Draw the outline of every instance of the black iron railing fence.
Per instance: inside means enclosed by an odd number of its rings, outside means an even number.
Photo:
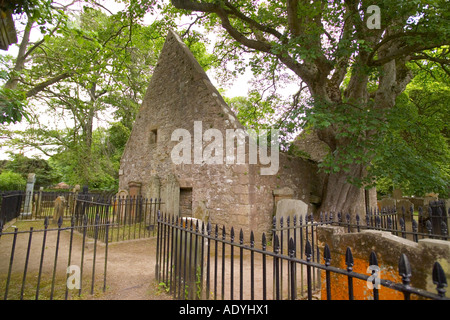
[[[271,243],[263,232],[260,241],[256,241],[252,231],[249,236],[244,236],[242,230],[237,234],[233,227],[228,231],[223,227],[204,223],[192,218],[183,218],[159,214],[157,232],[156,279],[176,299],[310,299],[320,292],[322,274],[325,273],[325,299],[332,299],[330,289],[333,285],[330,280],[331,275],[340,274],[348,277],[348,298],[353,299],[353,281],[371,281],[371,275],[357,273],[352,270],[353,260],[351,249],[347,249],[346,256],[347,269],[340,269],[330,265],[330,254],[327,244],[320,254],[317,242],[313,245],[318,226],[332,223],[328,221],[316,222],[310,220],[296,226],[304,232],[297,237],[292,232],[285,239],[283,234],[289,230],[274,230]],[[382,279],[371,289],[374,300],[379,298],[379,286],[386,287],[403,293],[405,299],[410,299],[411,295],[427,299],[447,299],[445,295],[447,282],[441,266],[437,261],[431,271],[437,293],[428,292],[410,286],[411,269],[407,256],[402,255],[399,264],[399,273],[402,278],[402,284]],[[370,265],[377,265],[376,254],[372,253],[368,261]],[[282,246],[282,238],[286,245]],[[300,246],[300,238],[304,241]],[[298,246],[305,249],[299,251]]]
[[[84,192],[54,191],[35,191],[31,192],[19,191],[0,191],[0,220],[2,220],[4,224],[9,221],[16,218],[22,220],[44,219],[47,217],[53,217],[55,210],[55,200],[59,197],[63,197],[62,213],[65,218],[70,218],[72,215],[75,207],[75,203],[78,198],[89,199],[93,201],[94,199],[111,197],[110,194]]]
[[[90,224],[98,217],[100,223],[111,223],[108,242],[121,241],[151,237],[156,235],[157,213],[162,203],[159,199],[147,199],[139,196],[135,197],[115,197],[102,197],[94,198],[81,196],[76,201],[73,213],[76,225],[83,224],[86,219]],[[102,235],[106,232],[102,229],[98,231]],[[92,233],[92,229],[88,232]]]
[[[57,221],[60,216],[69,220],[74,217],[76,226],[83,225],[85,218],[88,225],[93,225],[97,214],[102,224],[111,223],[111,228],[108,241],[120,241],[150,237],[156,234],[155,228],[156,224],[157,212],[161,207],[162,202],[158,199],[147,199],[140,196],[131,197],[127,196],[120,197],[108,194],[90,193],[84,192],[80,193],[66,192],[46,192],[38,191],[28,195],[23,191],[0,193],[0,220],[5,224],[13,219],[24,220],[36,220],[48,218]],[[104,228],[100,228],[99,232],[102,236],[105,232]],[[93,234],[93,229],[89,227],[88,235]],[[58,210],[56,204],[59,200],[61,204]],[[24,208],[31,208],[25,215]]]
[[[340,213],[334,215],[320,214],[318,221],[323,222],[332,223],[346,228],[348,232],[353,232],[368,229],[373,230],[388,231],[396,235],[416,242],[420,239],[426,238],[430,238],[442,240],[450,240],[448,232],[448,225],[450,214],[450,207],[449,214],[445,214],[445,207],[441,205],[442,202],[431,202],[425,211],[420,206],[415,213],[412,207],[406,210],[403,206],[398,213],[395,209],[368,210],[366,215],[362,217],[358,214],[353,217],[348,213],[344,215]]]
[[[0,261],[0,292],[4,300],[25,300],[38,299],[53,300],[76,299],[87,291],[92,295],[97,290],[106,291],[108,248],[108,232],[111,225],[99,223],[98,217],[94,225],[87,224],[87,220],[83,225],[75,225],[75,218],[65,222],[61,216],[56,225],[50,224],[50,219],[46,217],[42,226],[42,221],[35,221],[37,229],[31,227],[27,230],[20,230],[16,227],[10,226],[11,231],[3,230],[4,226],[0,221],[0,250],[2,257]],[[105,231],[103,238],[105,242],[100,246],[98,242],[100,229]],[[88,239],[88,230],[93,230],[92,239]]]

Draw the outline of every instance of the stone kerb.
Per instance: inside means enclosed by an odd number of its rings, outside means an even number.
[[[393,235],[389,232],[372,230],[365,230],[358,233],[347,233],[343,227],[327,226],[320,226],[317,231],[322,253],[326,242],[331,251],[331,265],[343,269],[347,269],[345,262],[345,255],[347,247],[351,249],[354,260],[353,272],[370,275],[373,271],[369,269],[369,257],[372,251],[376,253],[379,269],[380,278],[398,283],[402,282],[398,272],[398,265],[401,254],[405,254],[409,259],[412,271],[411,286],[428,291],[436,293],[436,288],[432,280],[432,273],[434,262],[440,262],[448,280],[450,276],[450,242],[436,239],[421,239],[418,243]],[[331,285],[332,283],[332,300],[348,300],[348,279],[345,275],[332,274]],[[373,298],[373,293],[364,280],[354,281],[354,290],[355,300],[367,300]],[[405,296],[400,292],[382,286],[379,295],[381,300],[403,300]],[[325,275],[322,271],[322,290],[325,290]],[[326,298],[326,293],[322,291],[322,296]],[[412,295],[412,299],[418,298]]]

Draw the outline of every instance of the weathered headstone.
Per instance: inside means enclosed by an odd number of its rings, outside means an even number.
[[[180,197],[180,186],[177,177],[173,174],[169,174],[167,177],[166,182],[164,186],[164,192],[161,193],[166,197],[162,200],[165,204],[165,212],[170,215],[179,215]]]
[[[306,222],[306,216],[308,212],[308,204],[307,204],[301,200],[293,199],[282,199],[277,202],[276,213],[276,229],[280,229],[282,226],[283,231],[278,231],[277,233],[280,238],[282,237],[288,241],[288,237],[292,237],[294,233],[294,229],[284,229],[284,228],[288,227],[288,221],[291,228],[294,224],[294,215],[298,226],[301,218],[303,224],[307,223]],[[284,246],[283,251],[287,250],[287,246]],[[281,218],[283,223],[281,226]]]
[[[129,204],[129,194],[127,190],[122,189],[121,188],[116,195],[115,202],[113,205],[115,210],[118,221],[123,221],[121,220],[126,216],[127,204]]]
[[[129,201],[130,206],[130,210],[129,213],[130,217],[133,221],[136,219],[137,205],[137,199],[141,194],[141,189],[142,183],[134,181],[130,181],[128,184],[129,189],[130,203]]]
[[[54,206],[54,211],[52,223],[55,224],[57,224],[59,218],[64,216],[64,210],[66,205],[66,201],[64,197],[65,196],[59,196],[55,199]]]
[[[37,195],[36,203],[35,208],[35,217],[37,217],[41,215],[42,207],[42,197],[43,187],[41,186]]]
[[[27,181],[25,198],[24,207],[23,211],[21,215],[24,216],[28,216],[32,214],[32,201],[34,186],[36,179],[35,175],[34,173],[30,173],[29,172]]]
[[[437,201],[438,199],[438,194],[433,193],[429,193],[425,195],[424,200],[424,206],[429,206],[430,202]]]
[[[156,175],[152,175],[148,183],[148,191],[147,198],[152,199],[159,199],[161,195],[160,193],[161,185],[159,177]]]
[[[403,195],[402,194],[402,190],[400,189],[394,189],[393,192],[392,198],[396,200],[398,200],[402,199]]]
[[[293,199],[282,199],[277,202],[276,213],[277,228],[279,225],[280,219],[283,218],[283,222],[285,227],[288,217],[289,217],[292,226],[294,214],[297,218],[297,219],[301,216],[304,218],[308,211],[308,204],[307,204],[301,200]]]
[[[411,201],[404,199],[397,201],[396,205],[397,215],[399,218],[402,217],[404,218],[405,222],[411,222],[411,207],[412,207],[414,211],[414,205]],[[403,217],[403,212],[404,212],[404,216]],[[403,210],[404,207],[404,211]]]
[[[396,203],[395,199],[391,198],[385,198],[380,201],[380,209],[391,209],[395,207],[396,207]]]

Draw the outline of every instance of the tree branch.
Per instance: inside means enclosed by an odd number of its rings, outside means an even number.
[[[71,77],[74,73],[75,72],[66,72],[62,74],[61,74],[38,84],[31,89],[26,92],[26,97],[31,97],[35,95],[46,88],[47,87],[64,79]]]

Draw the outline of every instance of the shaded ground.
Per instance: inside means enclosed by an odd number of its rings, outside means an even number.
[[[9,228],[5,228],[0,239],[0,299],[4,299],[4,294],[6,287],[8,292],[7,299],[20,299],[22,294],[24,300],[36,299],[36,290],[39,281],[38,299],[42,300],[49,299],[53,290],[53,299],[64,299],[66,290],[67,268],[69,264],[70,231],[61,231],[59,236],[58,255],[55,250],[58,239],[58,232],[54,230],[56,226],[50,224],[44,240],[44,232],[36,230],[43,230],[43,221],[28,222],[18,221],[9,224]],[[73,238],[72,250],[70,254],[70,265],[83,266],[81,296],[79,296],[77,289],[70,290],[67,298],[89,300],[95,299],[114,300],[149,300],[171,299],[157,284],[154,277],[155,273],[156,238],[109,243],[108,250],[106,277],[106,292],[103,292],[105,263],[105,244],[98,242],[96,248],[91,240],[87,240],[83,250],[81,234],[74,233]],[[9,233],[13,232],[16,226],[19,231],[16,238],[12,266],[11,262],[11,250],[13,243],[14,235]],[[30,239],[30,227],[34,228],[27,260],[27,250]],[[94,269],[95,276],[93,292],[91,296],[92,273]],[[23,282],[25,265],[27,270],[24,286]],[[7,278],[11,264],[11,271],[9,285]],[[42,265],[40,278],[39,271]],[[41,254],[44,247],[44,255]],[[95,259],[95,270],[93,263]]]
[[[166,300],[171,299],[158,285],[155,280],[155,266],[156,244],[156,238],[151,239],[135,240],[118,243],[110,243],[108,253],[107,278],[107,288],[106,292],[93,297],[92,299],[117,300]]]
[[[42,259],[42,275],[39,287],[39,300],[50,299],[52,287],[52,276],[55,268],[54,299],[65,299],[68,265],[83,266],[82,276],[83,282],[80,297],[77,289],[69,290],[68,299],[97,300],[169,300],[173,298],[166,293],[163,285],[159,285],[155,280],[156,238],[123,241],[109,243],[107,253],[106,292],[103,292],[106,248],[104,244],[99,242],[94,246],[91,239],[86,243],[83,250],[82,235],[74,232],[70,264],[69,257],[70,231],[60,231],[59,247],[56,266],[54,269],[57,238],[56,226],[50,224],[46,237],[44,259],[42,253],[44,232],[33,232],[27,268],[26,284],[23,299],[35,299],[40,263]],[[209,294],[210,298],[229,299],[232,290],[234,299],[240,299],[240,258],[238,248],[234,249],[234,264],[233,281],[231,276],[230,247],[226,248],[224,256],[220,245],[216,258],[213,243],[211,243],[210,273],[211,277]],[[8,288],[8,299],[20,299],[22,289],[23,275],[30,232],[18,233],[12,269],[11,281]],[[250,263],[250,252],[244,252],[242,267],[244,299],[250,299],[251,274],[254,269],[254,299],[262,299],[263,277],[261,255],[255,254],[253,269]],[[13,234],[4,234],[15,230],[10,225],[0,239],[0,295],[4,294],[10,263]],[[273,261],[271,257],[266,258],[266,281],[267,299],[274,299],[273,284]],[[42,221],[28,222],[17,221],[13,225],[26,232],[31,226],[36,230],[42,229]],[[306,282],[301,280],[306,276],[304,268],[298,266],[297,271],[299,294],[304,293]],[[287,277],[284,277],[280,284],[282,289],[282,300],[287,297],[288,288]],[[281,267],[281,272],[286,273],[288,267],[286,261]],[[95,278],[91,295],[92,276],[94,272]],[[317,280],[321,277],[312,273]],[[206,261],[203,269],[206,275]],[[214,273],[218,281],[214,282]],[[201,294],[204,299],[206,291]],[[225,284],[222,289],[222,278]],[[95,269],[93,264],[95,259]]]

